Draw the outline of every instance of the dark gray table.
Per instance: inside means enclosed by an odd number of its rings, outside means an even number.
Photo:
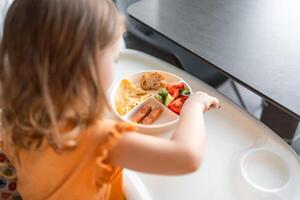
[[[300,120],[300,0],[294,0],[183,0],[144,0],[129,7],[128,12],[134,18],[150,27],[203,59],[236,81],[250,89],[264,98],[277,107],[289,113],[293,119]]]

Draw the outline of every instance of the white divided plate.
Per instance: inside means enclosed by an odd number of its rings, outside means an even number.
[[[111,103],[114,113],[121,119],[126,122],[134,124],[137,128],[138,131],[145,133],[159,133],[167,131],[173,129],[176,125],[179,119],[179,116],[157,100],[154,96],[156,93],[151,96],[140,103],[123,116],[118,113],[116,109],[115,100],[116,93],[120,84],[122,80],[126,79],[131,81],[135,86],[139,87],[141,78],[145,73],[150,72],[158,72],[162,74],[165,78],[168,83],[178,83],[182,82],[192,91],[189,85],[183,80],[179,77],[173,74],[164,71],[156,70],[149,70],[145,71],[141,71],[124,77],[115,85],[113,87],[111,94]],[[163,111],[161,115],[153,124],[149,125],[138,124],[134,123],[130,120],[134,113],[135,113],[146,104],[150,104],[154,107],[159,107],[163,109]]]

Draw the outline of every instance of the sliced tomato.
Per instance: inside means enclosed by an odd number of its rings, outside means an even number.
[[[166,84],[166,88],[170,94],[174,99],[178,98],[180,94],[180,90],[182,90],[186,88],[185,84],[183,82],[176,84],[168,83]]]
[[[175,99],[178,98],[180,92],[180,88],[179,90],[174,84],[172,87],[168,89],[169,94]]]
[[[175,87],[179,89],[183,89],[186,88],[186,85],[182,82],[178,83],[177,84],[175,83],[166,83],[166,88],[168,91],[171,87]]]
[[[180,97],[184,103],[188,98],[188,96],[180,96]]]
[[[175,86],[179,89],[184,89],[186,87],[184,83],[182,82],[179,83]]]
[[[179,115],[181,110],[184,103],[187,99],[189,97],[184,96],[180,96],[180,97],[172,101],[168,106],[168,108],[174,112]]]

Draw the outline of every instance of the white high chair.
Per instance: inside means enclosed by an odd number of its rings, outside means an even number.
[[[167,71],[179,76],[183,79],[192,87],[193,91],[201,90],[219,98],[221,105],[221,109],[212,111],[205,114],[206,133],[207,141],[205,154],[201,168],[197,171],[189,175],[176,177],[153,175],[124,170],[124,183],[125,193],[128,194],[128,200],[142,200],[146,199],[163,200],[169,199],[176,200],[197,200],[201,199],[218,200],[220,199],[225,200],[298,200],[300,199],[300,190],[296,187],[300,185],[300,161],[294,150],[270,129],[219,93],[213,88],[201,81],[181,70],[167,63],[141,52],[127,49],[122,49],[116,68],[116,72],[114,86],[125,76],[139,71],[150,70],[160,70]],[[154,136],[161,137],[169,137],[172,131]]]
[[[152,199],[147,189],[144,184],[141,180],[137,175],[136,173],[128,170],[124,170],[123,175],[123,189],[127,200],[155,200],[153,199]]]

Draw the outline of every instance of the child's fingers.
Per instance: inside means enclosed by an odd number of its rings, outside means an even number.
[[[212,98],[212,99],[209,106],[207,107],[206,111],[209,111],[214,109],[219,108],[219,100],[213,97]]]
[[[219,108],[219,100],[216,98],[204,92],[199,91],[194,93],[193,93],[191,97],[189,98],[190,102],[192,100],[197,102],[201,102],[204,106],[204,112],[206,112],[216,108]]]
[[[219,100],[215,98],[214,99],[214,100],[211,107],[214,108],[218,108],[219,106]]]

